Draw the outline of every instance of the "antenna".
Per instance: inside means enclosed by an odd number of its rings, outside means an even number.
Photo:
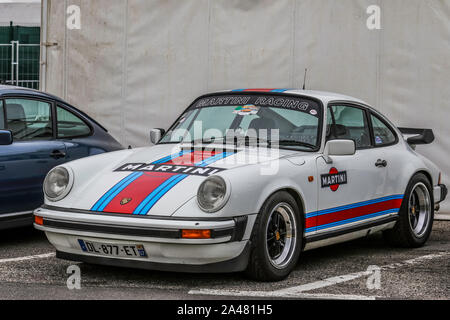
[[[308,69],[306,68],[305,67],[304,81],[303,86],[303,90],[306,90],[306,83],[307,73]]]

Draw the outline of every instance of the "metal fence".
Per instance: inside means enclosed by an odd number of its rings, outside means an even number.
[[[40,54],[40,44],[22,44],[18,41],[12,41],[8,44],[0,44],[0,83],[30,88],[35,89],[39,89]]]

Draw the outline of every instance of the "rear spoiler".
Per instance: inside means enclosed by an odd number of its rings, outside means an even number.
[[[435,138],[434,134],[432,129],[426,129],[406,128],[398,128],[403,135],[411,135],[413,136],[407,138],[407,143],[411,145],[417,145],[430,144],[434,142]]]

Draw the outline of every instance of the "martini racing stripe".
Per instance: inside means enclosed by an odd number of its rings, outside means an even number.
[[[137,172],[128,176],[122,180],[106,193],[94,206],[91,210],[94,211],[103,211],[104,209],[112,199],[113,199],[121,192],[130,184],[137,179],[143,175],[143,173],[137,173]]]
[[[104,208],[103,212],[127,214],[146,214],[162,196],[163,196],[172,188],[182,180],[188,176],[186,175],[181,178],[179,173],[173,172],[146,172],[138,179],[124,189],[111,200],[108,205]],[[181,163],[186,166],[193,166],[195,161],[200,161],[199,164],[204,162],[207,159],[217,157],[216,152],[212,151],[191,151],[178,157],[174,157],[169,161],[162,164],[164,165],[170,163]],[[145,205],[141,205],[144,201]]]
[[[114,198],[134,181],[143,175],[143,173],[136,172],[131,174],[119,182],[100,198],[92,208],[91,211],[102,212],[106,207]],[[180,157],[184,156],[185,154],[192,153],[192,151],[181,151],[180,153],[168,156],[154,162],[153,164],[158,164],[165,163],[174,159]]]
[[[403,199],[403,195],[395,195],[393,196],[387,197],[348,205],[319,211],[307,214],[306,217],[305,231],[306,233],[335,227],[380,216],[399,212]]]
[[[344,220],[333,223],[326,224],[311,228],[309,228],[305,229],[306,234],[307,233],[315,231],[322,230],[339,226],[351,223],[368,219],[382,216],[394,213],[398,213],[400,209],[392,209],[388,210],[367,215],[358,217],[351,219]]]
[[[189,176],[187,175],[178,175],[166,181],[169,183],[165,183],[159,187],[146,198],[133,213],[143,215],[147,214],[156,203],[169,191],[175,186]],[[234,154],[230,152],[226,152],[224,153],[220,153],[194,165],[201,167],[205,167],[213,163],[228,157]]]
[[[405,195],[392,195],[394,196],[390,196],[372,200],[356,203],[343,206],[329,209],[322,210],[315,212],[307,213],[306,218],[308,218],[323,215],[341,211],[343,210],[356,208],[361,207],[372,204],[384,202],[390,200],[399,199],[403,199]]]
[[[266,92],[279,93],[283,93],[287,91],[289,91],[289,89],[235,89],[237,90],[232,90],[232,92]]]
[[[180,182],[185,179],[189,175],[175,175],[166,181],[156,189],[149,195],[147,197],[136,209],[133,213],[134,214],[144,215],[148,213],[148,212],[156,203],[160,199],[171,189]]]

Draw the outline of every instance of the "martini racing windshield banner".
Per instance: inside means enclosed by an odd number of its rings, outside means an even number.
[[[312,100],[290,96],[252,95],[231,95],[215,96],[203,98],[195,102],[191,109],[195,109],[207,107],[228,106],[246,106],[269,107],[279,108],[298,111],[308,113],[313,116],[318,118],[320,115],[320,107],[318,103]]]

